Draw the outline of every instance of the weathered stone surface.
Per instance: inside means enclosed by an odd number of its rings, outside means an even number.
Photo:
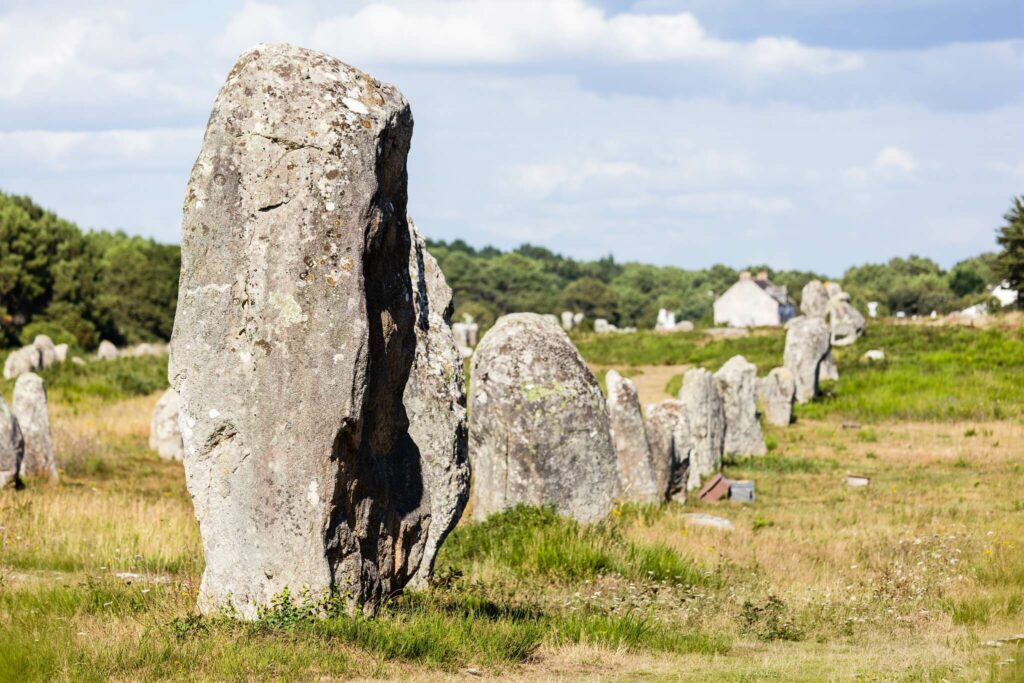
[[[758,380],[757,385],[758,402],[764,414],[765,420],[768,424],[779,426],[787,426],[792,422],[793,404],[795,399],[796,385],[795,378],[792,372],[784,367],[777,367],[770,371],[767,376]]]
[[[808,316],[825,318],[827,307],[829,300],[829,295],[825,285],[820,280],[811,280],[802,289],[800,309],[802,314]]]
[[[709,476],[718,473],[721,469],[726,427],[723,401],[713,374],[702,368],[694,368],[686,372],[679,396],[684,405],[687,420],[690,451],[690,465],[687,482],[687,490],[699,489],[704,479]]]
[[[617,497],[622,500],[645,503],[650,502],[662,502],[665,498],[665,488],[659,489],[636,386],[631,380],[624,378],[615,370],[609,370],[606,375],[607,403],[610,425],[610,432],[618,463],[618,482]]]
[[[57,361],[57,354],[56,347],[52,339],[46,335],[36,335],[33,341],[32,346],[39,350],[40,367],[45,368],[54,365]]]
[[[42,378],[34,373],[25,373],[18,377],[14,388],[12,408],[24,438],[25,447],[21,470],[22,476],[45,476],[55,481],[58,477],[55,452],[52,440],[45,387]]]
[[[862,359],[868,362],[879,362],[885,360],[885,354],[883,350],[877,349],[870,349],[863,355]]]
[[[827,353],[820,366],[819,373],[819,381],[831,380],[834,381],[839,379],[838,367],[835,362],[831,347],[828,353]]]
[[[829,355],[831,347],[828,325],[823,318],[802,316],[788,322],[784,354],[784,366],[793,373],[796,384],[796,402],[805,403],[817,396],[822,362]]]
[[[749,362],[742,355],[736,355],[725,363],[714,375],[722,397],[726,423],[724,455],[764,455],[767,451],[757,414],[756,395],[757,370],[755,365]]]
[[[0,489],[12,481],[16,482],[20,481],[20,472],[24,456],[25,446],[24,439],[17,419],[0,395]]]
[[[180,396],[173,388],[169,388],[161,396],[154,408],[151,420],[149,439],[149,447],[159,454],[161,458],[179,461],[183,460],[184,448],[179,423]]]
[[[116,346],[108,340],[102,340],[97,350],[97,358],[104,360],[110,360],[115,359],[119,356],[119,352]]]
[[[863,315],[851,304],[849,294],[842,292],[829,300],[827,310],[831,334],[831,341],[833,346],[846,346],[854,343],[865,331],[866,321]]]
[[[472,498],[473,515],[478,519],[520,504],[554,506],[559,513],[588,523],[604,518],[611,509],[616,492],[617,464],[611,440],[608,412],[596,379],[562,328],[535,314],[521,313],[501,317],[481,341],[474,355],[470,396],[470,455],[474,480]]]
[[[409,421],[409,435],[419,450],[426,487],[430,493],[430,520],[421,563],[410,582],[412,586],[425,587],[429,581],[438,550],[461,516],[469,499],[470,473],[467,451],[468,438],[463,360],[455,341],[451,327],[452,293],[435,259],[427,250],[425,241],[410,219],[409,224],[412,247],[409,266],[416,320],[416,352],[403,399]]]
[[[172,384],[180,395],[186,478],[200,526],[206,559],[198,606],[207,612],[229,603],[241,617],[251,618],[287,587],[294,595],[305,587],[314,597],[332,592],[371,612],[383,597],[401,589],[419,568],[428,533],[431,504],[419,451],[409,434],[403,394],[414,360],[416,344],[407,219],[406,161],[412,130],[411,111],[399,90],[326,55],[287,45],[259,45],[240,56],[216,100],[186,194],[183,219],[181,280],[169,369]]]
[[[689,426],[683,402],[678,400],[666,400],[657,404],[649,405],[647,409],[646,431],[658,490],[664,498],[685,504],[690,462],[691,439],[689,437]]]
[[[7,379],[14,379],[25,373],[32,372],[41,367],[42,361],[40,351],[35,347],[30,345],[11,351],[6,358],[4,366],[4,377]]]

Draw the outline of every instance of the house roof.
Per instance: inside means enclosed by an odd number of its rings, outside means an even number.
[[[753,280],[757,285],[774,299],[781,305],[795,305],[795,302],[788,296],[787,287],[780,285],[776,285],[766,278],[762,279],[754,278]]]

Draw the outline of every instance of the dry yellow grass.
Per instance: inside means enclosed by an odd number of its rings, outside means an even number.
[[[153,396],[110,404],[78,413],[55,406],[52,420],[64,475],[60,485],[35,483],[25,492],[0,491],[0,600],[0,631],[14,623],[55,644],[59,680],[86,675],[127,680],[174,678],[249,680],[301,678],[323,680],[399,679],[406,680],[713,680],[986,679],[1004,672],[1011,678],[1021,649],[985,647],[982,641],[1024,631],[1024,498],[1024,426],[1013,423],[888,423],[848,430],[839,422],[807,422],[768,432],[776,446],[769,458],[730,465],[726,473],[757,480],[757,504],[695,504],[658,511],[622,511],[619,518],[627,536],[642,545],[664,544],[713,573],[721,585],[702,588],[678,588],[608,576],[573,584],[524,578],[505,586],[490,572],[464,577],[467,586],[479,582],[489,599],[539,604],[546,610],[594,610],[615,615],[634,610],[671,629],[724,635],[732,645],[725,654],[677,654],[589,644],[544,644],[523,664],[488,665],[468,660],[444,667],[384,658],[348,644],[281,633],[212,632],[179,639],[173,634],[177,620],[190,614],[201,568],[200,543],[179,464],[163,462],[145,448]],[[73,601],[88,593],[101,601],[37,623],[27,613],[49,600]],[[731,533],[688,527],[682,514],[693,509],[730,518],[736,525]],[[868,489],[851,489],[843,483],[849,471],[871,476]],[[126,584],[111,575],[126,571],[145,575]],[[767,618],[772,595],[780,601],[777,622]]]

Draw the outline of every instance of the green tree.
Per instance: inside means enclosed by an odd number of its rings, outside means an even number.
[[[1010,288],[1020,291],[1024,286],[1024,196],[1013,197],[1011,206],[1004,217],[1005,224],[999,228],[997,235],[997,242],[1002,249],[996,260],[996,272],[999,277],[1007,282]],[[1024,300],[1018,297],[1018,306],[1024,306]]]
[[[615,293],[602,281],[593,277],[583,277],[567,285],[561,293],[561,305],[567,310],[575,312],[581,312],[591,321],[598,318],[614,321],[618,319]]]

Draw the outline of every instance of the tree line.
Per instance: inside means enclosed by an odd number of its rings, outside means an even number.
[[[91,350],[104,338],[120,344],[169,339],[177,300],[180,247],[117,232],[88,232],[35,204],[30,198],[0,193],[0,327],[5,347],[29,342],[37,334],[46,333],[57,342]]]
[[[120,344],[169,339],[177,299],[180,247],[117,232],[87,232],[35,204],[30,198],[0,193],[0,319],[5,346],[24,343],[40,332],[82,348],[93,348],[103,337]],[[564,310],[584,312],[588,321],[601,317],[621,326],[653,327],[659,308],[675,311],[678,319],[710,324],[713,301],[739,278],[739,270],[720,264],[697,270],[617,261],[611,256],[589,261],[567,258],[543,247],[527,244],[506,252],[492,247],[474,248],[462,240],[432,241],[427,242],[454,292],[457,319],[468,312],[486,329],[499,315],[520,311],[556,314]],[[868,301],[878,301],[880,314],[947,312],[985,301],[990,287],[1007,279],[1013,287],[1024,286],[1024,203],[1016,197],[997,236],[1002,253],[987,253],[961,261],[947,271],[930,259],[914,256],[849,268],[839,279],[862,311]],[[743,270],[765,271],[775,283],[787,286],[791,296],[799,303],[801,288],[811,279],[829,280],[828,274],[794,270],[776,270],[764,264],[752,264]]]

